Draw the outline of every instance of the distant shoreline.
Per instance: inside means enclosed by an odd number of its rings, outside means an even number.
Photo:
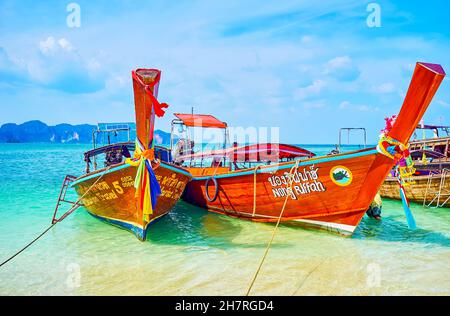
[[[64,123],[51,126],[38,120],[34,120],[19,124],[11,123],[3,124],[0,128],[0,143],[19,143],[17,144],[25,143],[72,144],[76,143],[87,144],[92,144],[92,139],[93,131],[97,129],[97,125],[84,124],[74,125]],[[170,134],[161,130],[156,130],[154,134],[159,136],[163,143],[170,143]]]

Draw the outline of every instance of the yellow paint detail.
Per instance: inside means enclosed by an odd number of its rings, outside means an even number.
[[[333,167],[330,171],[330,175],[329,173],[330,178],[336,185],[344,187],[349,185],[352,183],[353,177],[352,172],[347,167],[340,165]],[[335,180],[334,176],[334,172],[336,171],[340,171],[338,170],[341,169],[347,173],[348,177],[348,178],[347,182],[343,183],[336,180]]]

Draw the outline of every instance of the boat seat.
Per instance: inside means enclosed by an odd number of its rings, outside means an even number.
[[[122,149],[114,149],[105,153],[105,166],[110,166],[112,165],[121,163],[123,159],[123,154]]]

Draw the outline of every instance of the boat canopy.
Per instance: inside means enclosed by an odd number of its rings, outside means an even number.
[[[174,115],[183,122],[184,125],[191,127],[215,128],[226,128],[227,124],[226,123],[219,120],[213,116],[212,115],[194,114],[185,114],[175,113]]]
[[[277,160],[286,159],[292,159],[300,157],[313,157],[315,154],[305,149],[296,146],[285,144],[264,143],[262,144],[257,144],[238,147],[233,147],[225,149],[206,151],[196,153],[183,156],[179,159],[188,160],[210,158],[214,158],[219,159],[225,157],[233,161],[249,162],[268,161],[273,161],[275,156]]]

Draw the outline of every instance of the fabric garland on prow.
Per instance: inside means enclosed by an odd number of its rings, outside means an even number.
[[[391,130],[396,119],[395,115],[389,118],[385,118],[386,124],[385,129],[381,131],[380,139],[377,148],[378,151],[388,157],[394,160],[395,166],[395,172],[399,185],[399,191],[408,225],[409,229],[416,229],[416,224],[410,208],[410,204],[405,191],[404,186],[408,186],[414,183],[411,177],[415,174],[415,170],[409,149],[409,144],[404,144],[388,135],[390,130]]]
[[[132,165],[137,167],[137,172],[134,185],[135,189],[135,195],[139,210],[142,211],[144,221],[148,222],[155,209],[158,197],[161,193],[161,189],[159,183],[156,178],[152,167],[152,163],[155,159],[154,155],[153,140],[154,120],[155,116],[162,117],[165,113],[164,108],[168,108],[168,104],[164,103],[159,103],[157,99],[158,88],[161,72],[156,69],[138,69],[132,72],[135,103],[136,123],[136,143],[134,155],[134,159],[128,159],[127,162]]]
[[[143,150],[143,148],[138,139],[136,139],[136,147],[133,160],[129,158],[125,161],[131,165],[137,167],[137,171],[134,184],[135,190],[135,196],[138,201],[138,208],[142,211],[144,220],[148,222],[153,211],[155,209],[158,196],[161,194],[161,189],[150,162],[154,160],[154,149]]]

